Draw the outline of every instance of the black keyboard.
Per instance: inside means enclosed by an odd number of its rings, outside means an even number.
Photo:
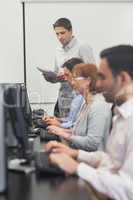
[[[49,132],[45,129],[40,129],[40,140],[42,141],[46,141],[47,142],[52,140],[61,141],[59,136],[48,133]]]
[[[36,172],[41,174],[42,173],[48,175],[64,175],[64,171],[62,170],[58,167],[50,164],[49,159],[49,153],[43,152],[37,152],[35,155],[35,162]]]

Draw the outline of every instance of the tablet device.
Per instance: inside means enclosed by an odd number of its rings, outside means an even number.
[[[42,69],[38,67],[37,68],[42,74],[48,78],[52,79],[56,79],[57,77],[57,73],[53,71],[48,70],[50,71]]]

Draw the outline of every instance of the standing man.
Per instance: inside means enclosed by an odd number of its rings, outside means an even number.
[[[54,143],[48,144],[47,149],[53,149],[58,154],[51,154],[50,158],[51,162],[57,165],[65,171],[70,174],[76,174],[80,177],[90,183],[95,189],[113,199],[120,200],[133,200],[133,169],[132,165],[133,161],[133,46],[127,45],[119,45],[105,50],[100,53],[101,59],[99,74],[99,79],[97,83],[97,87],[102,91],[107,101],[115,103],[115,115],[113,119],[113,123],[112,130],[107,143],[105,152],[100,151],[94,152],[89,153],[84,151],[78,150],[73,150],[60,143]]]
[[[68,60],[73,57],[80,58],[82,59],[84,63],[94,63],[94,59],[91,47],[87,44],[80,42],[79,42],[73,34],[73,32],[72,25],[70,20],[66,18],[59,18],[53,25],[53,27],[58,39],[62,46],[61,48],[58,48],[56,53],[55,60],[55,73],[56,71],[58,75],[58,79],[55,80],[51,79],[45,75],[44,74],[44,78],[48,81],[53,83],[60,82],[61,82],[61,86],[59,92],[58,99],[58,103],[59,113],[58,117],[67,117],[70,109],[71,102],[74,96],[74,93],[70,85],[65,81],[64,80],[62,69],[63,64]]]

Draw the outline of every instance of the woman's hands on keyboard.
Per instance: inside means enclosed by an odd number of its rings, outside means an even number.
[[[65,129],[52,125],[50,126],[48,126],[47,129],[50,134],[54,134],[64,138],[64,139],[69,140],[71,136],[71,134],[65,131],[63,130]]]

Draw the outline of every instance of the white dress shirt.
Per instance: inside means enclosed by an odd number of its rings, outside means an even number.
[[[77,174],[82,178],[88,182],[98,191],[106,195],[111,198],[118,200],[133,200],[133,97],[119,107],[116,108],[116,114],[113,119],[113,127],[106,146],[106,153],[98,151],[99,152],[92,152],[90,153],[80,150],[78,159],[80,163],[77,170]]]

